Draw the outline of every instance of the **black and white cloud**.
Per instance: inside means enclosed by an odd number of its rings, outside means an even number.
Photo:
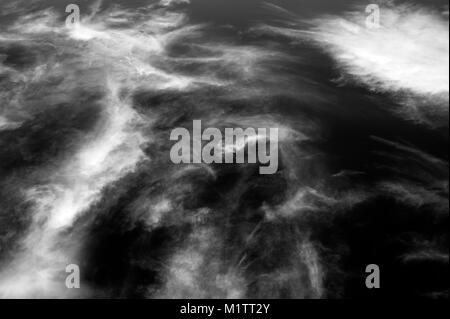
[[[48,0],[22,1],[0,0],[0,298],[361,298],[374,296],[360,281],[367,265],[375,263],[387,272],[382,296],[448,297],[448,172],[449,44],[448,5],[445,1],[380,1],[380,28],[367,29],[365,4],[357,0],[345,5],[334,1],[180,0],[142,1],[80,1],[81,23],[68,29],[64,3]],[[204,127],[279,128],[280,170],[274,175],[259,175],[255,164],[174,164],[170,162],[170,131],[178,127],[191,128],[193,120],[202,120]],[[70,264],[80,265],[81,289],[67,289],[65,267]]]

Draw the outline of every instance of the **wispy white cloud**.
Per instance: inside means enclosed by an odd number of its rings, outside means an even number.
[[[160,3],[160,5],[165,6],[170,6],[178,4],[189,4],[190,2],[190,0],[161,0]]]

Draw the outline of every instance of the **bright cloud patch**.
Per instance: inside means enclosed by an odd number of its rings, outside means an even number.
[[[449,86],[449,33],[448,16],[411,6],[403,6],[394,8],[381,8],[380,23],[380,29],[369,29],[364,26],[366,17],[363,10],[348,14],[345,18],[335,17],[318,18],[315,37],[334,57],[340,64],[342,68],[352,76],[368,85],[373,89],[392,91],[406,90],[425,95],[433,94],[448,94]]]

